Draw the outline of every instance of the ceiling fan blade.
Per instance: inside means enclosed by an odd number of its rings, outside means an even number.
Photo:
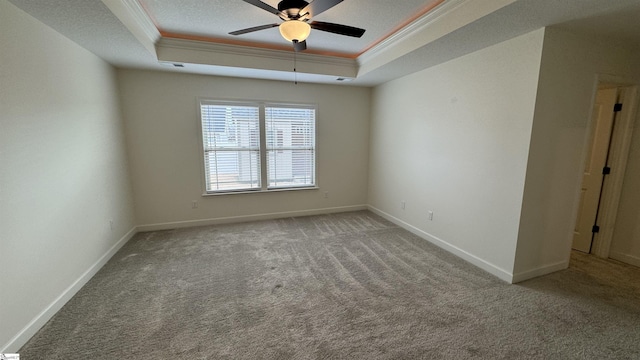
[[[302,10],[301,8],[300,14],[304,14],[308,12],[310,15],[310,17],[314,17],[327,10],[342,2],[344,0],[314,0],[306,6]]]
[[[240,35],[248,33],[257,31],[271,28],[279,26],[279,24],[267,24],[269,25],[265,25],[253,27],[235,31],[228,33],[231,35]]]
[[[296,41],[293,42],[294,51],[298,52],[306,50],[307,48],[306,40],[300,42]]]
[[[366,30],[354,27],[338,24],[323,22],[312,21],[309,25],[314,29],[334,33],[342,35],[360,38]]]
[[[279,10],[259,0],[242,0],[244,1],[255,6],[272,13],[276,15],[277,15],[281,14]]]

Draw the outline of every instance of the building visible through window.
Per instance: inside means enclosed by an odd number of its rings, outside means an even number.
[[[202,133],[205,182],[207,193],[312,187],[316,186],[315,159],[315,120],[316,106],[304,105],[294,105],[226,102],[203,100],[200,104],[200,114]],[[261,135],[260,130],[264,129],[265,133]]]

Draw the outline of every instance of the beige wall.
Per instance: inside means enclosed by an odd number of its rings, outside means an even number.
[[[546,28],[544,45],[531,142],[518,240],[514,274],[516,281],[540,275],[567,267],[576,215],[585,150],[586,132],[598,75],[603,74],[627,77],[633,77],[635,64],[629,51],[568,33],[558,29]]]
[[[365,88],[203,76],[135,70],[117,70],[8,3],[0,0],[0,81],[0,259],[2,263],[0,289],[10,289],[11,296],[1,297],[0,351],[15,351],[69,299],[135,230],[168,227],[362,208],[367,203],[373,210],[506,281],[516,281],[566,267],[577,203],[587,124],[597,73],[640,78],[630,52],[553,29],[541,29],[371,89]],[[318,190],[214,196],[203,196],[197,97],[318,104]],[[640,260],[640,135],[636,126],[612,250]]]
[[[369,204],[381,213],[413,231],[507,281],[511,280],[532,121],[544,31],[538,30],[377,87],[373,93],[369,185]],[[433,221],[428,220],[428,210],[434,211]],[[406,202],[405,210],[401,208],[402,200]]]
[[[5,0],[0,0],[0,133],[0,291],[0,351],[15,351],[69,299],[100,266],[100,261],[134,225],[133,208],[125,154],[123,132],[116,93],[115,73],[111,66],[16,8]],[[108,222],[113,219],[113,230]]]
[[[369,129],[370,90],[366,88],[309,84],[293,84],[293,80],[283,82],[131,70],[120,70],[119,75],[120,91],[126,127],[137,218],[143,229],[211,223],[210,219],[243,220],[255,219],[258,213],[269,216],[309,214],[320,209],[346,210],[367,204],[368,135]],[[266,193],[203,196],[203,176],[197,101],[198,97],[217,99],[240,99],[317,104],[317,179],[320,190],[309,190]],[[192,201],[198,201],[198,209],[192,209]],[[328,192],[328,198],[324,198],[324,192]]]

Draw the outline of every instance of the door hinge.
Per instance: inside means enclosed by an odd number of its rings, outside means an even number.
[[[611,172],[611,168],[607,166],[605,166],[602,171],[602,174],[605,175],[609,175]]]
[[[592,233],[598,233],[600,229],[601,228],[597,225],[594,225],[592,228]]]
[[[620,112],[622,109],[622,105],[624,104],[620,103],[616,103],[614,106],[614,112]]]

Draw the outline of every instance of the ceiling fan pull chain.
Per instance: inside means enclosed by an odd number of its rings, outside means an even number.
[[[298,84],[297,79],[297,71],[296,67],[297,67],[296,55],[296,51],[294,49],[294,69],[293,67],[294,75],[294,84],[296,85]]]

